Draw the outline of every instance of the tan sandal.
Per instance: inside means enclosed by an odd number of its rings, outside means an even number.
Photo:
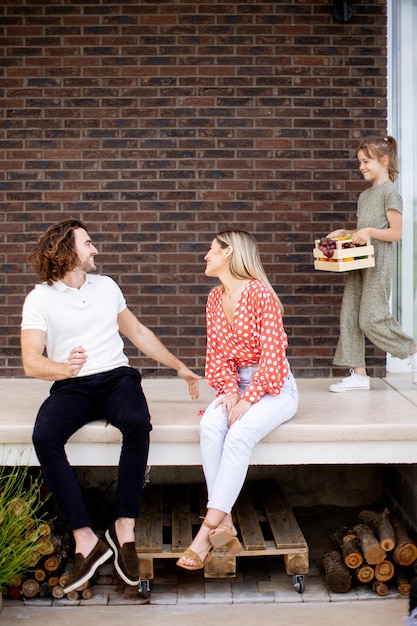
[[[190,549],[187,549],[176,563],[178,566],[188,570],[198,570],[204,568],[205,564],[211,560],[213,548],[211,546],[208,551],[205,558],[201,560],[200,554],[203,554],[204,551],[198,553]],[[182,563],[180,559],[186,558],[194,562],[194,564],[190,565],[186,563]]]
[[[198,570],[204,568],[206,562],[208,562],[211,560],[213,547],[211,546],[208,550],[205,558],[201,560],[200,554],[204,554],[205,550],[199,553],[194,551],[189,548],[187,549],[176,563],[178,566],[188,570]],[[203,519],[202,525],[210,529],[211,530],[215,530],[217,527],[208,522],[205,518],[200,518]],[[185,558],[186,558],[194,562],[193,566],[180,561]]]
[[[235,534],[232,528],[222,523],[209,534],[209,538],[211,545],[215,548],[220,548],[225,547],[229,555],[235,556],[242,552],[243,548],[239,540]]]

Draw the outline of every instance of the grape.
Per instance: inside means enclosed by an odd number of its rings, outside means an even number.
[[[336,247],[336,242],[333,240],[329,238],[321,238],[319,244],[319,248],[325,257],[329,258],[333,256],[334,250]]]

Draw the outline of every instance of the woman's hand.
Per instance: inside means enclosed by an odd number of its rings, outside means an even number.
[[[236,403],[229,413],[228,416],[228,424],[229,428],[237,421],[241,419],[245,413],[249,410],[252,405],[252,403],[246,400],[240,399],[238,403]]]
[[[241,399],[237,393],[232,396],[227,396],[218,404],[223,404],[223,410],[227,417],[227,424],[229,428],[237,421],[241,419],[243,415],[247,412],[252,405],[252,403],[248,401]],[[228,404],[223,401],[227,399],[229,399]],[[231,406],[225,409],[225,406]],[[229,400],[234,397],[234,400]]]
[[[229,415],[231,409],[239,402],[240,398],[239,394],[235,394],[225,395],[221,397],[215,405],[215,407],[222,406],[223,415]]]

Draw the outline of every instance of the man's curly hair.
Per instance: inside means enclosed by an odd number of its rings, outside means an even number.
[[[74,245],[74,230],[81,228],[87,231],[85,225],[79,220],[71,218],[52,225],[39,237],[37,245],[29,255],[29,259],[34,269],[41,279],[49,285],[63,278],[67,272],[71,271],[77,266],[78,258]]]

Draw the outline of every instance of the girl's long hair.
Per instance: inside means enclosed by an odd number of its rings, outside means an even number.
[[[356,156],[361,149],[366,157],[380,160],[383,156],[388,156],[388,174],[391,181],[395,182],[399,174],[398,165],[398,147],[396,139],[390,135],[382,137],[372,136],[364,139],[356,150]]]
[[[256,240],[250,233],[240,230],[227,230],[219,233],[215,237],[221,247],[224,248],[231,247],[233,252],[230,263],[230,272],[235,278],[242,279],[256,279],[264,283],[277,299],[282,313],[283,311],[283,306],[278,296],[269,281],[261,262]]]

